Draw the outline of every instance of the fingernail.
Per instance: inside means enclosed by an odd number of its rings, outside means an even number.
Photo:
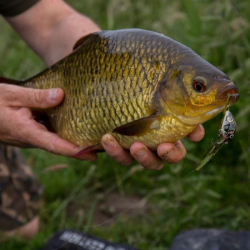
[[[106,146],[111,146],[115,145],[115,143],[114,139],[110,136],[105,136],[103,142]]]
[[[58,91],[59,93],[58,89],[54,88],[55,89],[50,89],[49,96],[50,101],[56,101],[58,97]]]

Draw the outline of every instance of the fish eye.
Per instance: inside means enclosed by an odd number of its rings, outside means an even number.
[[[206,82],[207,82],[205,78],[199,76],[197,77],[193,80],[193,86],[194,90],[196,90],[198,92],[204,92],[206,89]]]

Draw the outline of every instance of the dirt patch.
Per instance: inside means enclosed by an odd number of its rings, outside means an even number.
[[[121,217],[130,219],[135,217],[142,216],[150,212],[153,208],[145,202],[142,198],[134,196],[124,196],[118,193],[112,193],[104,197],[102,194],[95,195],[94,199],[98,200],[94,204],[93,200],[88,199],[88,201],[82,202],[75,202],[70,204],[68,208],[68,212],[70,216],[74,217],[79,213],[86,217],[90,216],[91,211],[92,209],[92,225],[107,226],[113,223],[113,222]],[[90,205],[92,202],[92,206]]]

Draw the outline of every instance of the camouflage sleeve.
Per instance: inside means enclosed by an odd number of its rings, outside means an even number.
[[[40,0],[0,0],[0,14],[6,17],[10,17],[18,15],[22,13],[31,7]]]
[[[0,144],[0,231],[9,231],[15,229],[25,224],[36,216],[37,210],[38,201],[41,195],[42,191],[42,186],[38,182],[31,170],[23,158],[15,147]]]

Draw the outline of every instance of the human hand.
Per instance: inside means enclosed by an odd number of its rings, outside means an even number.
[[[75,145],[65,140],[64,140],[54,133],[49,132],[43,125],[35,121],[29,108],[35,108],[44,109],[56,106],[63,100],[64,92],[60,89],[55,89],[39,90],[12,85],[4,84],[0,84],[0,141],[9,144],[21,147],[38,147],[56,154],[67,156],[72,156],[78,153],[82,149]],[[79,159],[92,161],[98,158],[95,153],[87,153],[78,157]]]
[[[164,143],[158,146],[157,153],[150,151],[146,146],[141,143],[137,142],[133,143],[129,151],[123,149],[116,141],[113,136],[107,134],[103,136],[102,140],[102,144],[107,153],[119,163],[126,166],[131,164],[134,159],[138,161],[142,166],[148,169],[159,170],[164,166],[164,161],[171,163],[177,163],[183,159],[186,154],[186,150],[180,140],[174,143]],[[191,141],[196,142],[201,140],[204,136],[205,132],[203,126],[199,125],[187,136]]]

